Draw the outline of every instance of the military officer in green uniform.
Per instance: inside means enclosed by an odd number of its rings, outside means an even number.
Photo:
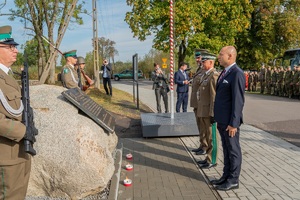
[[[13,76],[10,66],[16,61],[18,52],[16,46],[18,45],[11,36],[12,30],[11,26],[2,26],[0,29],[0,105],[0,200],[24,200],[25,198],[28,185],[31,167],[31,155],[25,152],[24,142],[24,138],[32,143],[35,142],[35,138],[30,134],[34,128],[28,124],[28,128],[21,122],[24,108],[21,98],[21,91],[20,86]]]
[[[202,58],[201,54],[204,52],[207,52],[207,50],[203,49],[195,49],[195,56],[197,67],[196,71],[191,80],[192,84],[192,88],[190,100],[190,107],[192,107],[195,115],[197,126],[198,127],[200,144],[198,148],[191,150],[197,154],[201,154],[201,155],[205,153],[202,148],[205,147],[207,147],[207,144],[205,138],[199,133],[201,133],[200,128],[200,122],[198,117],[197,116],[197,109],[198,105],[197,100],[197,92],[200,85],[200,80],[203,74],[202,64],[201,60]]]
[[[216,134],[216,131],[212,132],[212,124],[215,124],[214,117],[214,104],[216,92],[216,84],[219,74],[215,69],[214,66],[216,55],[209,53],[202,53],[203,72],[204,72],[200,80],[198,89],[197,94],[197,101],[198,105],[197,110],[197,115],[199,118],[201,129],[201,136],[203,136],[207,144],[207,147],[203,147],[203,149],[207,154],[206,158],[197,162],[201,168],[209,168],[213,167],[217,165],[218,134]]]
[[[79,88],[78,84],[79,80],[77,71],[75,70],[75,66],[77,62],[77,59],[76,50],[71,50],[73,51],[70,51],[63,53],[63,57],[64,56],[66,60],[66,64],[62,69],[61,74],[61,78],[63,86],[69,89],[72,88]]]

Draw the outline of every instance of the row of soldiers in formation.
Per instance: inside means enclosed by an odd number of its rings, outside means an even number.
[[[300,93],[300,66],[294,66],[292,71],[290,66],[286,67],[277,67],[271,68],[269,65],[266,69],[264,65],[260,68],[260,72],[245,72],[245,76],[246,76],[248,80],[248,84],[246,88],[249,92],[250,91],[256,92],[257,90],[258,82],[260,85],[260,93],[292,98],[299,98]]]

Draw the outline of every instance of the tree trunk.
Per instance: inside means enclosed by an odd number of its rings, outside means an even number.
[[[183,63],[186,56],[186,46],[184,40],[182,40],[180,46],[179,45],[178,58],[178,69],[180,68],[180,64],[182,61]]]

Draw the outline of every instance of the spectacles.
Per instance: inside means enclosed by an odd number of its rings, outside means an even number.
[[[13,51],[18,48],[16,47],[18,46],[11,44],[7,46],[0,46],[0,48],[11,49],[9,50]]]

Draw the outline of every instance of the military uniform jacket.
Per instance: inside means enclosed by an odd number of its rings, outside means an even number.
[[[79,80],[77,71],[69,64],[66,64],[62,69],[61,73],[62,77],[61,76],[62,80],[64,87],[65,87],[69,89],[78,87],[78,82]]]
[[[204,73],[201,79],[199,88],[198,89],[198,99],[197,116],[200,117],[207,117],[214,116],[214,106],[216,91],[216,85],[219,74],[219,73],[214,70],[216,69],[213,69],[207,73],[208,74]]]
[[[286,71],[284,79],[285,84],[290,84],[292,81],[293,76],[293,72],[291,71]]]
[[[299,71],[295,71],[294,75],[293,76],[292,83],[295,84],[299,82],[299,74],[300,76]]]
[[[199,67],[195,74],[193,78],[192,84],[192,88],[190,102],[190,107],[197,108],[198,104],[197,99],[197,92],[200,85],[200,81],[203,74],[204,73],[206,73],[200,68]]]
[[[22,119],[23,107],[21,99],[21,92],[20,87],[15,79],[6,74],[3,70],[0,69],[0,97],[1,101],[0,106],[0,165],[14,165],[25,161],[29,159],[29,154],[25,153],[24,144],[24,140],[22,140],[25,134],[26,127],[21,121]]]
[[[259,80],[261,81],[265,81],[266,77],[265,78],[266,74],[266,69],[265,68],[261,68],[259,76]]]

